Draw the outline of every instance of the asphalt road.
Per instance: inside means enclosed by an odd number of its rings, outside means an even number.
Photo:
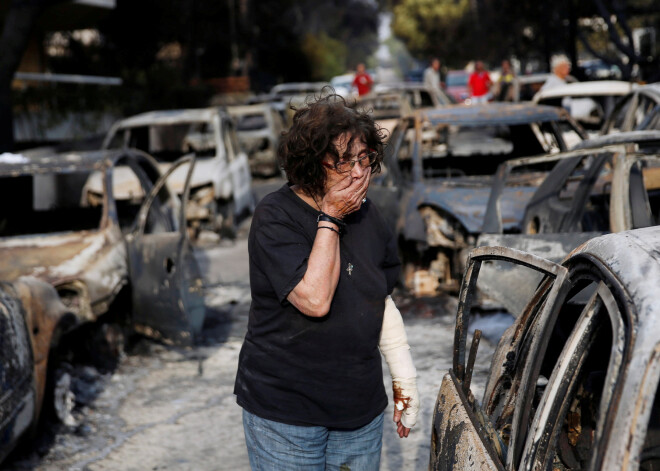
[[[4,463],[4,469],[71,470],[249,470],[245,447],[240,410],[232,392],[239,350],[245,333],[250,299],[247,260],[247,240],[248,221],[242,226],[236,241],[207,246],[196,251],[204,275],[208,313],[201,345],[186,349],[166,346],[145,339],[132,346],[113,372],[102,375],[92,368],[76,366],[77,404],[74,415],[78,423],[75,427],[55,426],[39,435],[24,453]],[[450,365],[453,345],[453,327],[456,305],[456,298],[411,299],[395,291],[395,299],[402,312],[418,375],[421,409],[417,425],[406,440],[397,437],[393,423],[386,423],[381,470],[426,470],[429,458],[432,411],[442,378]],[[482,340],[473,382],[475,396],[480,397],[492,349],[490,342]],[[389,373],[384,363],[384,381],[390,385]],[[391,392],[387,386],[390,396],[388,415],[392,413]]]

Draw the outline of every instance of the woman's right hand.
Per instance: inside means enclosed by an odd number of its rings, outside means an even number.
[[[321,210],[328,215],[341,219],[345,216],[360,209],[367,192],[370,180],[371,171],[363,171],[363,174],[357,178],[352,176],[352,172],[348,172],[345,178],[339,180],[336,184],[329,188],[323,198],[321,205]]]

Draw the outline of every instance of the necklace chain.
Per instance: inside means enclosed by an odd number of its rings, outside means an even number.
[[[323,211],[321,209],[321,207],[318,202],[314,194],[311,195],[319,211]]]

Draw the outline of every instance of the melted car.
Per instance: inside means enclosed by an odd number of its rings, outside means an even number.
[[[124,150],[32,156],[0,163],[0,194],[5,202],[0,211],[0,280],[13,281],[25,276],[30,276],[52,285],[62,303],[73,313],[78,324],[97,320],[123,292],[132,299],[132,320],[137,327],[151,330],[178,342],[189,343],[201,329],[204,313],[200,276],[184,223],[185,197],[182,204],[166,182],[174,171],[188,168],[188,178],[184,183],[184,197],[189,193],[192,156],[179,161],[163,176],[153,158],[139,151]],[[37,319],[34,327],[45,336],[52,329],[40,325]],[[89,184],[91,175],[99,175],[101,187]],[[130,191],[125,187],[127,174],[131,176]],[[116,199],[117,192],[131,197]]]
[[[421,111],[401,119],[393,131],[386,149],[382,173],[373,177],[368,194],[398,235],[400,252],[404,265],[404,284],[418,294],[434,294],[439,289],[457,290],[467,251],[472,247],[481,231],[493,175],[501,162],[520,157],[567,150],[570,142],[580,141],[586,134],[570,117],[565,110],[541,105],[498,103],[477,106],[451,105],[437,109]],[[537,175],[528,180],[527,191],[507,193],[504,218],[507,228],[519,227],[525,202],[532,196],[534,186],[541,182]]]
[[[618,100],[636,88],[635,84],[623,81],[607,80],[569,83],[537,92],[532,99],[533,103],[564,107],[570,112],[571,116],[589,132],[597,135],[604,123],[606,118],[611,114]]]
[[[660,390],[660,325],[657,321],[660,311],[657,286],[660,282],[660,228],[652,227],[597,237],[580,246],[560,265],[527,253],[501,247],[481,247],[473,250],[468,261],[457,310],[452,366],[443,379],[434,409],[429,470],[468,470],[485,469],[518,470],[556,469],[565,470],[652,470],[660,467]],[[508,264],[540,280],[520,310],[512,313],[516,319],[502,336],[492,357],[484,360],[491,363],[482,397],[473,387],[473,372],[478,364],[480,331],[475,330],[470,344],[468,338],[482,272],[497,264]]]
[[[660,130],[660,83],[653,83],[637,87],[619,100],[608,116],[601,130],[601,134],[609,134],[615,132],[621,132],[639,130]]]
[[[576,150],[552,155],[512,160],[502,164],[495,177],[482,233],[477,240],[477,246],[497,245],[515,248],[559,262],[573,249],[588,239],[610,232],[617,232],[660,224],[660,131],[637,131],[603,136],[583,142]],[[517,182],[537,167],[552,167],[525,207],[520,232],[504,231],[501,214],[502,196],[507,192],[525,190]],[[516,272],[498,271],[484,283],[497,299],[508,294],[507,285],[523,286],[529,280],[512,278]]]
[[[253,104],[255,105],[231,106],[227,107],[228,112],[234,119],[239,142],[247,154],[251,172],[253,176],[268,177],[279,174],[280,170],[277,154],[277,150],[281,134],[284,128],[284,121],[278,112],[269,104]]]
[[[233,121],[226,112],[216,107],[197,109],[151,111],[120,120],[111,127],[103,141],[103,149],[118,149],[135,148],[152,155],[158,162],[159,167],[163,173],[179,158],[185,155],[195,155],[196,163],[191,183],[191,198],[186,219],[195,233],[203,229],[215,231],[222,235],[233,236],[240,220],[250,214],[254,208],[254,200],[251,188],[251,176],[247,156],[239,146]],[[129,173],[125,178],[118,172],[116,179],[124,180],[114,199],[129,200],[141,190]],[[178,195],[182,194],[187,175],[184,169],[180,169],[173,176],[171,184]],[[100,192],[100,178],[97,174],[88,183]]]
[[[0,193],[5,203],[0,211],[0,279],[7,280],[0,283],[0,362],[2,366],[2,383],[0,387],[0,461],[37,425],[49,382],[54,385],[53,400],[57,416],[65,422],[73,404],[63,391],[57,367],[58,353],[77,347],[69,344],[82,326],[89,326],[103,316],[105,322],[120,311],[111,312],[114,301],[130,299],[130,320],[138,331],[176,342],[189,344],[201,330],[205,312],[197,263],[192,254],[184,223],[185,199],[182,204],[165,184],[168,175],[161,176],[154,160],[140,151],[61,154],[21,155],[5,154],[0,162]],[[114,178],[119,169],[132,172],[141,190],[129,201],[114,199],[114,193],[122,183]],[[93,172],[102,175],[102,193],[97,193],[85,184]],[[190,169],[193,159],[186,158],[173,166],[172,170],[187,164]]]

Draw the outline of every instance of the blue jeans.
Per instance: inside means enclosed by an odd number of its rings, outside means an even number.
[[[243,410],[243,423],[250,464],[253,471],[326,471],[375,471],[379,469],[382,444],[383,424],[384,412],[368,424],[355,430],[339,430],[316,426],[294,426],[264,419]]]

